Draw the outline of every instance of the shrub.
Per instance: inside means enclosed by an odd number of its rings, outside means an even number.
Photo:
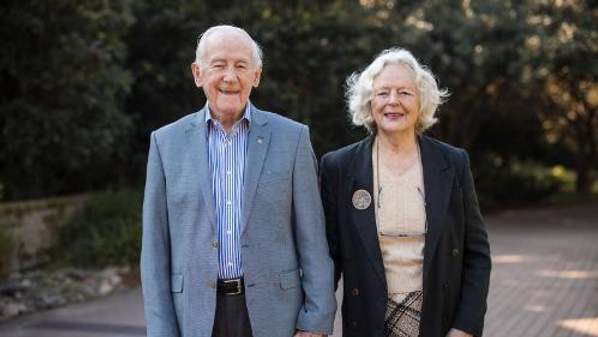
[[[14,242],[9,232],[4,228],[0,226],[0,277],[5,276],[9,271],[13,254]]]
[[[133,266],[138,263],[140,250],[141,230],[141,193],[137,190],[105,191],[91,197],[82,208],[72,216],[66,224],[58,229],[56,244],[54,248],[54,257],[65,263],[76,266],[92,268],[97,267],[104,267],[110,265]]]
[[[478,168],[476,173],[479,179],[478,191],[480,195],[480,202],[488,208],[499,208],[515,206],[523,206],[537,203],[547,198],[559,190],[561,186],[562,182],[559,178],[552,175],[550,169],[534,163],[513,163],[509,165],[496,166],[488,162],[483,162]]]

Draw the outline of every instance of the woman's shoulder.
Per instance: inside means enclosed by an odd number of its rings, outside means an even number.
[[[335,150],[328,152],[322,156],[321,161],[328,164],[332,166],[336,166],[342,164],[347,164],[352,161],[355,156],[363,153],[364,154],[370,153],[372,152],[367,150],[371,148],[371,137],[366,137],[360,141],[347,145]]]
[[[454,156],[461,156],[465,149],[450,144],[435,138],[429,136],[423,135],[422,140],[423,142],[428,144],[436,149],[440,151],[444,154]]]
[[[426,146],[433,150],[441,153],[445,159],[455,167],[459,168],[463,168],[464,164],[467,164],[468,160],[468,155],[466,150],[462,148],[452,145],[434,138],[427,136],[422,136],[422,146]]]

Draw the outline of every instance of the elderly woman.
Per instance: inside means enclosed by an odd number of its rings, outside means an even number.
[[[477,199],[467,152],[423,135],[424,131],[436,122],[435,112],[448,93],[439,89],[433,75],[406,50],[396,48],[383,51],[362,73],[354,73],[348,80],[348,102],[353,124],[366,127],[370,135],[361,141],[329,153],[322,158],[320,174],[330,250],[335,264],[335,282],[343,275],[344,291],[342,308],[343,336],[452,337],[482,335],[491,264],[487,236]]]

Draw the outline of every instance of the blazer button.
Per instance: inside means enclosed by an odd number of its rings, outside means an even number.
[[[213,240],[212,243],[212,247],[214,248],[218,248],[219,244],[218,240]]]
[[[453,257],[454,256],[455,257],[459,255],[459,253],[460,253],[458,249],[453,249],[451,253]]]
[[[354,296],[358,296],[359,294],[359,289],[357,288],[353,288],[351,292],[352,295]]]
[[[449,283],[447,282],[443,284],[443,288],[446,289],[448,289],[449,285]]]
[[[357,321],[351,321],[352,328],[353,327],[357,327]]]

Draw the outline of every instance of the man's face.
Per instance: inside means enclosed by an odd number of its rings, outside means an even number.
[[[211,34],[206,41],[206,47],[201,66],[193,63],[192,68],[196,86],[202,88],[208,101],[212,116],[222,122],[236,121],[240,118],[250,95],[252,88],[259,86],[261,68],[256,67],[252,58],[252,46],[247,37],[236,31],[222,31]]]

